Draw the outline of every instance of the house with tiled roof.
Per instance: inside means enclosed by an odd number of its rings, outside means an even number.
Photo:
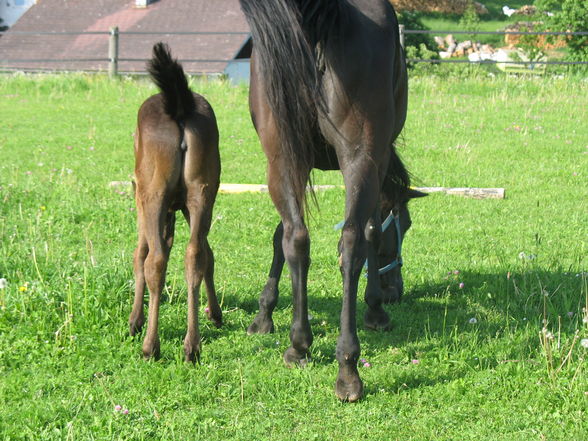
[[[27,11],[0,39],[0,70],[66,70],[107,71],[109,67],[109,41],[111,29],[118,28],[118,72],[145,72],[145,61],[150,57],[153,44],[159,41],[166,41],[172,49],[173,55],[182,62],[187,72],[210,74],[225,72],[231,61],[239,57],[247,57],[250,52],[249,29],[237,0],[75,0],[38,0]]]

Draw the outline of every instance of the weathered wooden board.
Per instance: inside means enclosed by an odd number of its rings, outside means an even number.
[[[412,187],[416,190],[428,193],[443,193],[451,195],[457,195],[480,199],[488,198],[501,199],[505,198],[505,188],[482,188],[460,187]],[[229,194],[268,192],[268,187],[264,184],[220,184],[219,192]],[[130,181],[113,181],[108,185],[113,188],[124,188],[132,186]],[[314,191],[321,191],[338,188],[343,190],[343,186],[331,185],[314,185]]]

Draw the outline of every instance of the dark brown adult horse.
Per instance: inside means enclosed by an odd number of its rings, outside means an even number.
[[[135,297],[129,320],[130,335],[140,332],[145,322],[143,300],[145,285],[149,288],[149,319],[142,352],[146,358],[159,356],[158,322],[160,297],[164,284],[167,264],[174,236],[176,210],[181,210],[190,227],[190,237],[185,256],[185,270],[188,289],[188,323],[184,346],[186,361],[193,361],[200,356],[200,337],[198,323],[198,297],[201,283],[204,278],[208,297],[208,317],[217,327],[222,325],[222,315],[215,292],[213,279],[214,256],[206,238],[211,224],[212,211],[220,180],[219,134],[214,113],[206,99],[190,90],[182,66],[171,55],[168,47],[161,42],[154,46],[152,59],[149,64],[150,75],[162,93],[149,97],[139,109],[135,143],[135,191],[138,220],[138,244],[134,255]]]
[[[307,313],[307,281],[310,240],[304,221],[305,193],[312,169],[341,169],[346,189],[345,219],[339,246],[341,271],[343,279],[343,304],[341,312],[341,328],[336,353],[339,369],[335,390],[340,400],[355,401],[362,397],[363,387],[357,368],[360,350],[356,329],[356,301],[359,278],[366,258],[368,262],[368,280],[365,299],[368,306],[364,320],[368,328],[387,329],[391,322],[381,303],[397,300],[402,293],[400,243],[411,223],[406,204],[410,198],[423,195],[409,189],[409,175],[395,151],[394,142],[404,126],[407,107],[407,76],[395,13],[388,0],[239,0],[252,32],[254,48],[251,71],[250,104],[252,118],[268,160],[268,180],[270,195],[282,219],[274,235],[274,257],[268,281],[260,297],[260,310],[248,332],[273,331],[272,312],[277,302],[279,277],[285,260],[291,273],[294,304],[293,319],[290,333],[291,345],[284,354],[286,364],[305,363],[313,339]],[[395,225],[381,233],[382,218],[390,214]],[[393,270],[379,278],[379,266],[391,266]]]

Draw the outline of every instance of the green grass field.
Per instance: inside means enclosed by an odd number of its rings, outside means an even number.
[[[216,256],[216,281],[226,324],[221,330],[202,320],[203,351],[201,365],[184,365],[182,345],[186,320],[182,257],[188,229],[180,224],[169,269],[160,324],[162,358],[150,363],[141,359],[141,340],[128,337],[127,322],[132,296],[132,256],[136,238],[134,205],[130,191],[109,189],[109,181],[130,179],[133,170],[132,137],[138,105],[155,90],[148,82],[129,79],[112,82],[100,76],[13,76],[0,76],[0,277],[7,280],[0,290],[0,440],[8,440],[432,440],[588,440],[587,311],[588,165],[588,83],[581,79],[484,78],[411,80],[408,123],[399,149],[418,186],[506,187],[505,200],[478,200],[435,194],[412,203],[413,227],[405,239],[405,298],[401,304],[388,307],[395,329],[385,334],[362,329],[363,303],[358,307],[362,355],[372,366],[359,368],[366,388],[365,398],[353,405],[337,402],[333,390],[337,367],[334,355],[342,290],[336,252],[339,233],[332,228],[342,217],[344,194],[340,189],[318,193],[319,206],[310,220],[312,263],[309,277],[310,309],[315,340],[311,349],[313,360],[306,369],[286,369],[281,357],[287,347],[292,304],[288,277],[282,278],[280,303],[275,314],[276,334],[247,337],[245,330],[257,311],[257,299],[269,267],[273,229],[278,219],[267,194],[218,195],[210,241]],[[264,183],[265,163],[247,112],[247,89],[216,82],[193,82],[194,89],[208,97],[217,114],[221,131],[222,183]],[[339,174],[317,173],[316,183],[341,183]]]

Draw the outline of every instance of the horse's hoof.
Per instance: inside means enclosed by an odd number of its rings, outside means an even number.
[[[301,367],[305,367],[310,359],[310,355],[308,351],[303,352],[299,351],[292,347],[289,347],[284,353],[283,358],[284,362],[287,367],[293,367],[297,366]]]
[[[247,332],[248,335],[257,334],[264,334],[273,333],[275,329],[274,328],[274,324],[272,319],[263,317],[258,314],[251,325],[248,327]]]
[[[340,365],[340,368],[335,387],[335,393],[339,400],[346,402],[357,402],[363,395],[363,384],[358,372],[357,367],[353,365],[351,366]]]
[[[384,309],[380,307],[379,309],[375,309],[368,308],[365,313],[364,318],[364,324],[365,328],[378,331],[387,331],[392,328],[392,324],[388,315]]]

